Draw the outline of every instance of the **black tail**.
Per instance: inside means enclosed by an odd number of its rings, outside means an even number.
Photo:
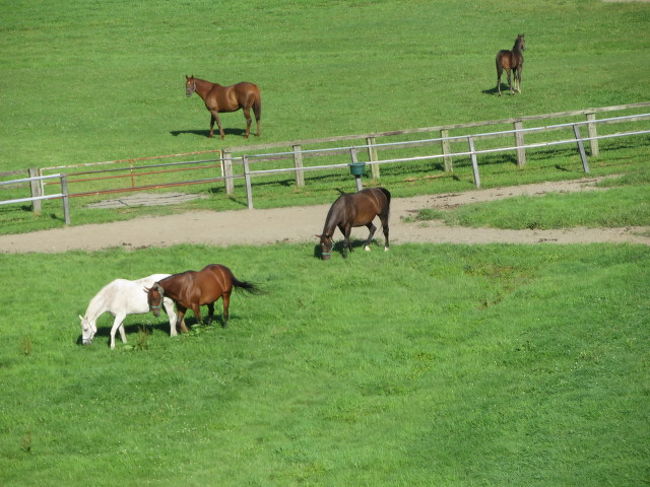
[[[378,189],[384,193],[387,199],[388,205],[390,205],[391,199],[391,193],[386,189],[382,187],[378,187],[377,189]]]
[[[246,281],[240,281],[233,276],[232,281],[234,287],[242,289],[247,292],[253,294],[262,294],[265,292],[259,286],[253,283]]]

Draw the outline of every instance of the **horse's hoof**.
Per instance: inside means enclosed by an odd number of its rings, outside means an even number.
[[[389,251],[389,247],[385,247],[384,250],[385,252]]]
[[[365,251],[369,252],[371,250],[369,246],[366,245],[364,248]]]

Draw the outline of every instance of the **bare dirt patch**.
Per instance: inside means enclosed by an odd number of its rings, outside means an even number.
[[[7,253],[38,252],[64,252],[70,250],[96,250],[113,247],[136,248],[152,246],[163,247],[185,243],[209,244],[221,246],[236,245],[265,245],[280,242],[316,242],[314,235],[321,232],[329,205],[258,210],[214,211],[196,211],[173,215],[138,218],[130,221],[76,226],[23,234],[0,236],[0,252]],[[489,201],[523,195],[535,196],[553,192],[597,191],[597,178],[544,183],[501,188],[393,199],[391,206],[391,243],[419,242],[476,244],[495,243],[535,244],[540,243],[633,243],[650,245],[650,227],[602,228],[578,228],[555,230],[506,230],[490,228],[451,227],[439,222],[407,222],[408,217],[422,208],[446,209],[470,203]],[[366,228],[353,229],[353,238],[366,238]]]

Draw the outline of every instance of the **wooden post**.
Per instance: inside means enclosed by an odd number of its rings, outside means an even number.
[[[233,173],[232,168],[232,152],[225,150],[222,153],[222,169],[224,180],[226,194],[231,195],[234,191],[234,181],[232,178]]]
[[[303,166],[302,149],[301,145],[294,145],[292,146],[294,153],[294,164],[296,171],[295,175],[296,185],[299,187],[305,187]]]
[[[69,205],[68,188],[67,181],[67,177],[65,174],[61,176],[61,191],[63,195],[64,220],[66,225],[69,225],[71,222]]]
[[[446,129],[441,129],[440,134],[442,139],[441,144],[442,142],[442,150],[444,155],[443,159],[444,163],[444,172],[453,172],[453,163],[452,158],[450,155],[451,151],[450,142],[448,138],[449,136],[449,131]]]
[[[598,157],[599,153],[598,139],[594,139],[597,137],[597,130],[595,122],[594,124],[596,118],[595,113],[587,113],[586,115],[588,123],[588,135],[591,139],[590,142],[590,153],[592,157]]]
[[[475,151],[474,139],[470,136],[468,140],[469,147],[471,154],[472,167],[474,180],[476,187],[479,188],[480,186],[480,178],[478,165],[477,158]]]
[[[243,155],[242,158],[243,166],[245,181],[246,188],[247,200],[248,209],[254,209],[253,205],[252,186],[250,173],[248,159],[247,155]]]
[[[586,154],[582,138],[581,137],[580,130],[577,125],[573,125],[573,128],[576,139],[579,152],[582,162],[583,168],[585,173],[589,173],[590,171]]]
[[[515,135],[515,141],[517,149],[517,163],[518,167],[523,167],[526,163],[526,153],[523,147],[525,145],[523,132],[519,131],[523,129],[523,124],[520,120],[514,123]]]
[[[31,197],[39,197],[44,195],[43,188],[41,184],[41,180],[30,180]],[[40,215],[42,208],[41,204],[41,200],[33,200],[32,203],[32,210],[36,215]],[[40,176],[40,169],[36,168],[28,168],[28,177],[33,178]]]
[[[367,137],[366,142],[368,146],[368,151],[369,161],[373,162],[378,161],[378,157],[376,148],[374,146],[376,142],[375,137]],[[371,164],[371,172],[373,180],[380,180],[380,168],[378,164]]]

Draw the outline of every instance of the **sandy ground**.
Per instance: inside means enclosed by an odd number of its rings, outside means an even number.
[[[218,212],[198,211],[165,216],[147,217],[121,222],[75,226],[23,234],[0,236],[0,253],[46,252],[63,252],[76,249],[95,250],[112,247],[137,248],[152,246],[164,247],[184,243],[195,243],[225,246],[236,244],[261,245],[283,242],[316,242],[314,235],[321,232],[329,205],[273,209],[225,211]],[[650,227],[602,228],[580,228],[556,230],[505,230],[486,228],[449,227],[440,222],[405,222],[406,218],[423,208],[450,208],[469,203],[488,201],[522,195],[536,196],[551,192],[598,191],[595,185],[596,179],[582,179],[576,181],[554,182],[484,190],[393,199],[391,206],[390,231],[391,245],[406,242],[454,243],[474,244],[495,243],[535,244],[544,242],[561,244],[602,242],[613,243],[633,243],[650,245],[650,233]],[[367,234],[366,228],[355,228],[352,233],[352,239],[364,239]],[[381,242],[384,236],[379,229],[376,236]],[[335,239],[343,238],[337,231]]]

